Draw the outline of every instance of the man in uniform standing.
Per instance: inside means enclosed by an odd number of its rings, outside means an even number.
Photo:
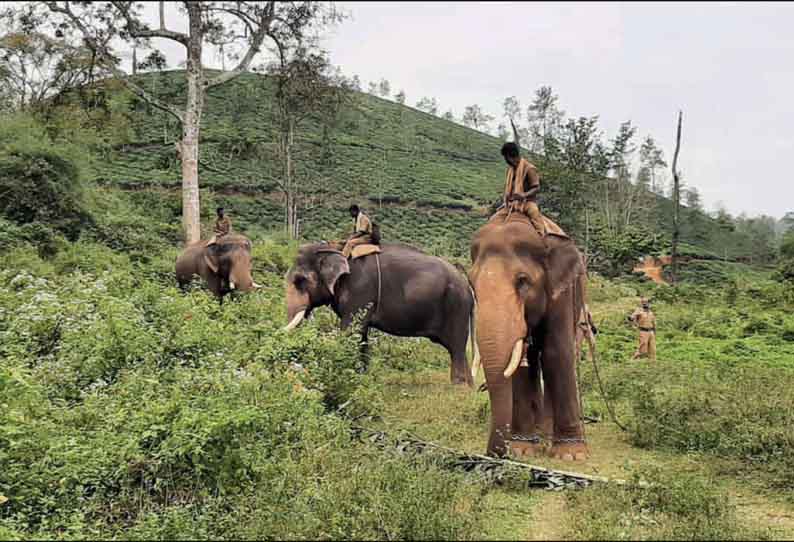
[[[342,252],[345,257],[349,258],[354,248],[359,245],[366,244],[370,244],[374,242],[372,235],[372,223],[369,217],[361,211],[357,204],[352,204],[349,209],[350,214],[355,222],[354,231],[352,235],[346,242]]]
[[[654,313],[650,309],[649,299],[643,297],[641,300],[641,307],[635,310],[628,319],[639,327],[639,346],[632,359],[636,359],[645,355],[649,357],[650,361],[656,361],[656,346],[655,341],[656,321]]]

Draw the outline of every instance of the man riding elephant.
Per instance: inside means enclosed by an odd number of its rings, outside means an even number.
[[[512,142],[507,142],[502,146],[501,153],[508,165],[503,195],[503,206],[509,213],[516,212],[528,216],[531,222],[541,237],[545,236],[546,230],[545,224],[537,203],[537,196],[540,190],[540,178],[536,167],[527,160],[521,157],[518,145]]]
[[[342,250],[342,254],[349,259],[353,249],[357,246],[365,244],[377,244],[373,236],[373,224],[369,217],[361,211],[357,204],[352,204],[349,209],[350,214],[355,222],[353,234],[347,240]]]

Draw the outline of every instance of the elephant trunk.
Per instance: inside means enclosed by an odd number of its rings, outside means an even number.
[[[487,269],[483,269],[479,274],[479,280],[475,284],[478,302],[476,325],[476,335],[483,364],[486,370],[499,370],[507,379],[515,372],[521,357],[523,341],[527,335],[528,329],[524,314],[524,308],[522,302],[513,286],[514,282],[513,278],[505,273]]]
[[[302,292],[295,287],[291,282],[287,282],[286,289],[287,316],[289,324],[287,328],[292,329],[299,325],[306,313],[310,308],[310,299],[308,294]],[[296,317],[300,314],[300,318]]]
[[[250,258],[243,258],[241,257],[239,261],[233,263],[229,277],[229,287],[233,290],[247,292],[254,289],[254,283],[251,274],[251,263]]]

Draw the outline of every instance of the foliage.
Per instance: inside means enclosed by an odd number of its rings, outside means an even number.
[[[627,488],[614,485],[600,486],[586,492],[567,492],[568,503],[577,512],[571,515],[570,535],[577,540],[636,540],[640,539],[659,540],[722,540],[771,539],[771,532],[742,527],[737,510],[715,486],[712,480],[701,478],[691,474],[670,474],[646,467],[650,472],[643,477],[652,486],[646,489],[636,486],[642,480],[636,473]]]
[[[0,214],[7,219],[21,225],[36,223],[46,224],[46,228],[50,228],[61,232],[71,239],[76,239],[82,228],[91,221],[86,209],[78,165],[73,162],[71,155],[73,147],[53,143],[38,123],[29,118],[16,115],[3,118],[4,126],[0,130],[0,206]]]
[[[303,538],[474,539],[481,519],[476,506],[477,488],[429,463],[409,463],[398,457],[386,459],[351,440],[349,425],[338,413],[356,416],[377,412],[381,399],[377,378],[357,373],[357,335],[335,331],[335,322],[322,313],[291,336],[281,332],[283,270],[295,247],[270,241],[255,244],[255,273],[266,288],[220,305],[205,291],[177,292],[172,277],[174,250],[166,247],[139,264],[122,252],[90,243],[69,244],[48,260],[42,260],[29,245],[6,251],[0,278],[0,422],[0,494],[9,499],[0,508],[0,533],[9,538]]]

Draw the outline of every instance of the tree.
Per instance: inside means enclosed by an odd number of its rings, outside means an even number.
[[[605,177],[603,182],[604,210],[607,228],[611,231],[617,233],[631,223],[639,188],[631,182],[631,170],[630,166],[633,154],[636,149],[633,140],[636,130],[629,120],[621,124],[618,133],[612,141],[611,147],[608,152],[610,176]]]
[[[640,148],[640,160],[641,168],[645,169],[649,178],[650,190],[655,193],[661,195],[663,190],[657,172],[658,169],[667,167],[663,154],[663,150],[658,147],[654,139],[649,134],[643,142]]]
[[[520,148],[522,139],[525,142],[528,138],[528,134],[520,127],[521,108],[521,104],[515,96],[512,96],[504,99],[503,105],[504,117],[509,121],[513,136],[513,140]]]
[[[428,113],[435,116],[438,112],[438,103],[436,98],[424,97],[416,103],[416,108],[420,110]]]
[[[485,113],[479,105],[474,104],[466,107],[463,116],[463,123],[467,126],[479,131],[486,132],[488,131],[490,122],[494,121],[494,117]]]
[[[88,83],[95,77],[105,77],[109,72],[108,67],[96,59],[91,50],[76,41],[62,37],[52,37],[36,30],[41,18],[32,5],[17,9],[9,9],[0,14],[0,21],[11,30],[0,37],[0,86],[2,94],[10,107],[21,109],[40,106],[47,99],[66,90]]]
[[[529,134],[531,138],[530,149],[534,152],[548,154],[549,148],[555,141],[559,133],[565,113],[558,108],[558,96],[554,94],[552,88],[548,86],[542,86],[536,92],[532,102],[527,108],[527,118],[529,125]]]
[[[384,98],[388,98],[390,94],[391,90],[389,81],[384,78],[380,80],[379,86],[379,90],[380,96]]]
[[[406,101],[406,95],[404,91],[405,90],[401,90],[396,94],[395,95],[395,101],[399,104],[404,105]]]
[[[510,132],[508,132],[507,128],[504,123],[500,123],[497,127],[497,137],[502,140],[505,141],[510,137]]]
[[[276,85],[274,108],[278,129],[278,156],[282,166],[282,178],[277,182],[284,196],[285,206],[285,226],[290,238],[299,237],[299,205],[305,198],[312,179],[296,179],[294,152],[295,144],[295,134],[309,117],[321,112],[327,115],[329,111],[338,111],[342,106],[349,90],[332,77],[331,65],[325,52],[299,43],[293,48],[279,47],[279,60],[270,64],[267,70]]]
[[[455,118],[453,113],[452,110],[447,110],[449,111],[445,112],[442,118],[446,120],[451,122],[455,122]]]
[[[318,2],[248,2],[244,1],[184,2],[183,7],[188,19],[187,33],[167,29],[165,18],[164,2],[159,2],[159,25],[154,29],[141,19],[142,2],[89,2],[49,1],[44,3],[54,16],[53,22],[61,32],[77,32],[96,56],[106,64],[115,66],[112,45],[113,40],[150,46],[153,38],[173,41],[186,48],[186,103],[181,107],[161,101],[137,85],[118,68],[113,66],[113,71],[136,95],[177,119],[182,128],[182,137],[175,145],[182,164],[183,226],[187,243],[198,241],[200,237],[199,177],[198,172],[200,129],[207,91],[230,81],[247,70],[268,39],[279,48],[291,41],[300,41],[316,24],[335,21],[341,18],[335,11]],[[208,77],[202,59],[203,48],[223,44],[226,52],[237,63],[232,70]]]
[[[358,75],[353,75],[352,79],[351,80],[352,90],[354,90],[358,92],[362,92],[362,88],[361,81]]]
[[[678,158],[680,149],[682,122],[682,111],[679,111],[676,138],[676,144],[672,166],[673,184],[673,200],[674,206],[673,225],[672,248],[671,252],[672,260],[672,275],[673,283],[677,282],[678,272],[678,245],[680,234],[680,221],[679,217],[680,209],[680,173],[677,168]]]
[[[378,84],[375,82],[370,82],[368,86],[368,93],[374,96],[378,96],[379,89]]]

